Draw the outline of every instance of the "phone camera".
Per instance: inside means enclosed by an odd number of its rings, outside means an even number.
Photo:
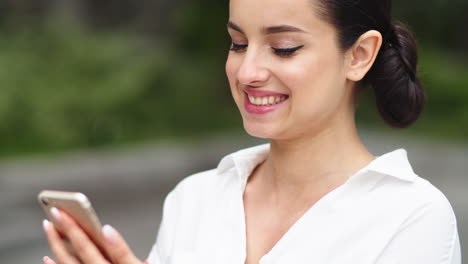
[[[43,199],[41,200],[44,205],[47,206],[49,205],[49,202],[45,199]]]

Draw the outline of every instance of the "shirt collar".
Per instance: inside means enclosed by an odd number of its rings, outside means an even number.
[[[224,157],[220,162],[217,168],[219,174],[232,169],[235,169],[237,173],[240,178],[241,182],[246,182],[247,178],[259,163],[263,162],[266,158],[268,154],[270,147],[269,143],[256,146],[240,150]]]
[[[217,168],[219,174],[232,169],[235,169],[238,176],[239,176],[241,183],[245,184],[248,177],[258,164],[265,160],[270,148],[270,144],[261,145],[241,150],[226,156],[221,160]],[[400,148],[377,157],[370,163],[367,166],[360,170],[360,172],[367,171],[377,172],[377,174],[385,175],[409,182],[413,182],[417,176],[414,172],[407,158],[407,153],[405,149]]]
[[[377,172],[386,175],[394,177],[399,179],[405,181],[413,182],[417,176],[414,172],[410,163],[407,157],[407,153],[405,149],[401,148],[382,155],[378,157],[369,164],[367,166],[367,170]]]

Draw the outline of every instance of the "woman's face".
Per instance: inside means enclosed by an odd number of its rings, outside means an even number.
[[[226,64],[226,70],[233,97],[240,110],[247,133],[257,137],[277,139],[290,139],[319,132],[324,129],[334,127],[343,116],[343,111],[350,111],[347,103],[352,93],[347,88],[344,70],[344,54],[337,45],[335,28],[319,18],[316,14],[311,0],[230,0],[230,13],[228,30],[233,42]]]

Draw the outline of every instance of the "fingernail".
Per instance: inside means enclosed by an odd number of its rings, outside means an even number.
[[[43,222],[43,228],[45,232],[47,232],[49,228],[49,224],[50,224],[48,220],[44,219]]]
[[[58,221],[62,218],[61,217],[60,213],[56,207],[52,207],[50,210],[51,213],[54,218]]]
[[[43,258],[43,262],[47,264],[48,263],[49,263],[50,258],[48,256],[44,256]]]
[[[103,229],[102,230],[104,237],[108,242],[112,244],[116,244],[117,243],[119,238],[118,239],[118,234],[117,232],[112,226],[108,225],[104,225]]]

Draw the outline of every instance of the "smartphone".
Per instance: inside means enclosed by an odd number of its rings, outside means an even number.
[[[50,212],[51,207],[55,207],[69,214],[81,227],[95,243],[100,244],[102,237],[101,232],[102,226],[87,196],[79,192],[68,192],[62,191],[42,190],[38,196],[38,200],[45,213],[60,233],[61,231],[60,224],[55,221]]]

